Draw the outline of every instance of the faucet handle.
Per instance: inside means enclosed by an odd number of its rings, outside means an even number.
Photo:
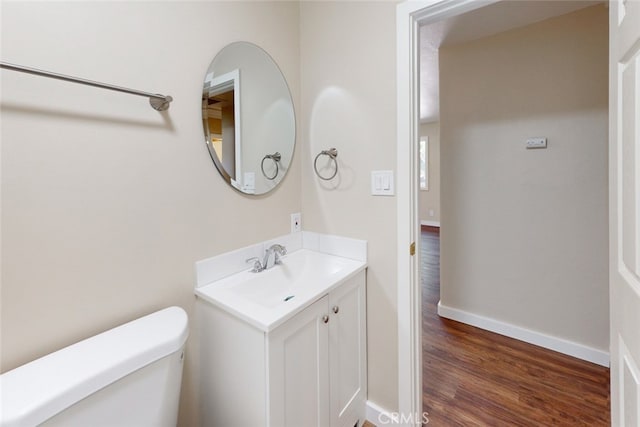
[[[247,258],[246,263],[250,263],[253,262],[253,265],[251,270],[250,271],[255,273],[263,271],[264,269],[258,257],[252,257],[248,259]]]
[[[283,256],[287,254],[287,248],[281,245],[277,245],[279,246],[274,251],[274,264],[281,264],[281,256]]]

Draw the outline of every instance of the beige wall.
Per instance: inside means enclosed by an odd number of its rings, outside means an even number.
[[[442,271],[442,304],[561,338],[608,352],[607,123],[608,57],[607,12],[603,5],[598,6],[465,44],[441,49],[440,56],[441,131],[442,147]],[[525,138],[543,135],[549,139],[547,150],[525,150]]]
[[[300,92],[299,35],[299,7],[297,2],[2,2],[2,60],[173,96],[175,100],[165,115],[151,109],[146,99],[2,70],[2,282],[1,297],[2,367],[5,371],[81,339],[166,306],[179,305],[191,313],[193,307],[194,261],[289,232],[290,213],[301,211],[300,149],[282,186],[263,197],[246,197],[226,186],[209,157],[202,132],[200,92],[204,75],[214,55],[227,43],[243,39],[258,44],[270,53],[284,72],[297,108]],[[196,425],[193,415],[197,406],[195,352],[190,340],[186,361],[181,425]]]
[[[419,133],[420,137],[426,136],[429,138],[428,169],[428,190],[419,190],[419,221],[440,222],[440,127],[439,122],[433,122],[431,123],[424,123],[420,125]]]
[[[397,410],[396,229],[396,198],[370,196],[370,170],[395,169],[395,3],[388,2],[247,2],[35,3],[2,3],[2,60],[171,95],[176,99],[164,116],[152,110],[145,99],[11,72],[2,71],[2,313],[2,371],[6,370],[121,323],[169,305],[181,305],[191,314],[193,305],[194,261],[289,232],[289,213],[302,211],[304,229],[369,240],[368,302],[369,398],[387,409]],[[282,186],[266,196],[255,198],[239,194],[225,185],[210,160],[202,135],[200,104],[202,78],[212,58],[225,44],[243,39],[260,45],[272,55],[284,73],[292,90],[299,128],[297,149],[291,169]],[[198,366],[190,339],[185,370],[181,425],[196,425]],[[339,149],[340,175],[327,184],[313,176],[312,159],[321,150],[333,146]]]
[[[303,190],[302,199],[304,228],[311,231],[341,235],[368,240],[369,267],[368,272],[368,363],[369,399],[390,410],[397,410],[398,386],[397,370],[396,197],[370,196],[370,171],[396,168],[395,4],[391,2],[302,2],[300,6],[302,99],[299,117],[303,126],[301,143]],[[322,181],[314,175],[312,165],[316,153],[331,147],[337,147],[340,174],[330,182]]]

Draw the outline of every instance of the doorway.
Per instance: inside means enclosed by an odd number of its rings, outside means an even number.
[[[420,17],[425,17],[426,20],[431,19],[433,20],[430,22],[442,22],[442,16],[452,13],[452,9],[456,9],[459,15],[462,9],[467,8],[464,12],[469,12],[468,8],[472,7],[474,5],[471,5],[466,2],[449,2],[449,10],[445,7],[446,5],[439,4],[437,5],[431,6],[432,9],[429,14],[424,11],[426,10],[417,10],[413,12],[413,25],[409,24],[406,29],[407,33],[411,33],[412,32],[417,33],[418,29],[418,24],[423,24],[424,20]],[[411,321],[411,316],[416,313],[410,311],[405,315],[404,319],[402,318],[402,314],[399,314],[399,323],[400,327],[399,331],[400,339],[400,355],[401,359],[404,359],[403,354],[405,351],[418,348],[417,343],[418,345],[419,339],[416,326]],[[400,370],[401,380],[400,397],[401,407],[401,411],[404,412],[406,407],[412,407],[416,414],[419,410],[419,406],[418,400],[415,395],[410,395],[410,393],[406,393],[402,386],[403,380],[403,369],[401,366]],[[408,275],[404,277],[413,280],[420,275],[416,272],[418,265],[412,264],[410,258],[409,260],[403,259],[402,253],[404,253],[403,248],[399,245],[399,269],[403,269],[403,264],[407,265]],[[407,205],[412,207],[408,210],[411,212],[406,212],[407,209],[399,206],[399,218],[406,217],[405,214],[411,217],[412,211],[414,215],[417,210],[415,195],[417,192],[417,186],[409,182],[407,187],[411,189],[409,192],[409,196],[415,198]],[[415,291],[403,289],[399,289],[399,304],[402,304],[403,300],[409,301],[408,306],[415,310],[416,306],[411,304],[415,304],[415,299],[416,295]],[[413,228],[409,227],[403,228],[399,227],[400,240],[402,238],[405,232],[412,237],[415,237],[420,227],[414,224],[417,224],[416,217],[414,216],[412,220],[413,222],[412,224]],[[417,140],[418,135],[417,132],[417,122],[413,121],[415,122],[409,123],[404,123],[409,125],[406,133],[415,136],[412,140]],[[414,356],[413,358],[410,357],[407,359],[412,361],[414,368],[423,366],[417,362],[418,358]],[[404,153],[404,158],[416,158],[417,154],[416,152],[410,153]],[[417,50],[417,46],[409,46],[407,54],[409,58],[411,55],[409,52],[414,52]],[[402,127],[401,117],[402,115],[402,111],[400,111],[399,116],[399,126]],[[417,58],[413,58],[414,63],[414,67],[418,68],[417,67]],[[443,225],[445,228],[445,235],[446,233],[446,219],[443,219]],[[399,164],[401,164],[403,155],[399,154]],[[403,104],[399,101],[399,109],[403,109]],[[486,8],[484,12],[489,14],[490,8]],[[398,76],[400,87],[400,81],[402,78],[402,76]],[[487,224],[483,221],[479,221],[479,224]],[[400,41],[397,49],[401,50]],[[403,343],[403,336],[408,339]],[[486,22],[491,20],[485,19],[480,21]],[[400,171],[399,174],[399,183],[401,180]],[[467,26],[460,26],[464,28],[470,28]],[[405,88],[399,87],[400,91],[401,91]],[[399,199],[400,205],[402,205],[402,201]],[[504,230],[497,233],[504,233]],[[399,148],[399,153],[403,149]],[[408,323],[404,323],[403,321],[408,321]],[[510,147],[506,150],[513,148],[514,147]],[[502,2],[504,4],[510,2]],[[496,17],[494,15],[494,23]],[[605,146],[605,154],[606,152],[606,144]],[[504,14],[499,16],[504,17]],[[525,153],[524,148],[522,153]],[[602,224],[605,225],[605,231],[606,229],[606,224]],[[403,281],[398,282],[403,284]],[[606,135],[604,139],[606,142]],[[407,89],[411,89],[409,86]],[[401,132],[399,129],[399,135]],[[551,153],[551,150],[547,151]],[[412,164],[418,164],[416,162]],[[493,171],[495,173],[495,167]],[[490,169],[489,172],[493,172]],[[399,277],[401,274],[399,271]],[[415,284],[415,281],[411,282]],[[416,172],[414,170],[412,173]],[[408,365],[410,367],[413,365]],[[575,2],[572,3],[575,5]],[[473,149],[474,147],[469,148]],[[400,166],[398,169],[400,170]],[[399,197],[401,196],[399,193]],[[457,252],[458,254],[461,252]]]

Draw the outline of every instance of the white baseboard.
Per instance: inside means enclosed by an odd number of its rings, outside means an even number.
[[[391,412],[385,409],[373,402],[367,399],[366,404],[366,412],[365,414],[366,420],[375,425],[378,426],[381,420],[391,420]]]
[[[610,358],[609,353],[577,343],[520,327],[493,319],[468,312],[443,305],[440,301],[438,304],[438,314],[442,317],[457,321],[506,336],[568,355],[597,364],[602,366],[609,367],[610,363]]]
[[[421,219],[420,224],[425,226],[440,227],[440,222],[438,221],[430,221],[422,220]]]

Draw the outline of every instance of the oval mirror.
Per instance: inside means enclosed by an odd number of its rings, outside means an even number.
[[[211,63],[204,79],[202,101],[203,123],[205,139],[212,160],[225,181],[242,193],[259,195],[271,191],[282,181],[290,166],[295,144],[295,117],[292,99],[286,80],[274,60],[261,48],[248,42],[235,42],[224,47],[215,57]]]

